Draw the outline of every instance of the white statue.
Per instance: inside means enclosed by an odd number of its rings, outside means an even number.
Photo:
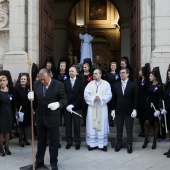
[[[90,58],[93,63],[92,47],[91,42],[93,39],[93,37],[89,34],[88,33],[87,26],[85,26],[84,34],[81,34],[80,32],[79,37],[81,40],[81,52],[80,50],[81,54],[80,63],[83,63],[83,60],[86,58]]]

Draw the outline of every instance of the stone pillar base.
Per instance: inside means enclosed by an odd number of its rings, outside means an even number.
[[[24,72],[29,73],[29,66],[27,62],[28,62],[28,54],[24,51],[11,51],[7,53],[6,52],[4,61],[3,66],[3,70],[9,70],[11,73],[12,79],[17,79],[19,74],[19,73]]]

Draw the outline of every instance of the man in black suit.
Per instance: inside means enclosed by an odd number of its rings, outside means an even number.
[[[112,110],[111,114],[114,120],[115,116],[116,118],[117,138],[117,145],[115,149],[116,152],[120,151],[120,150],[122,147],[122,139],[124,120],[125,122],[125,123],[127,134],[127,138],[128,148],[127,152],[130,153],[134,152],[133,151],[132,147],[133,133],[133,121],[137,114],[136,109],[137,111],[137,99],[138,101],[137,94],[137,86],[135,82],[130,81],[128,77],[129,75],[129,70],[126,68],[120,70],[120,75],[121,81],[117,82],[113,85],[112,92],[113,92],[112,103]]]
[[[72,118],[74,121],[74,141],[76,145],[75,144],[75,149],[78,150],[80,149],[80,145],[81,141],[80,136],[80,118],[78,115],[72,114],[72,110],[73,108],[75,112],[80,113],[82,100],[83,96],[83,91],[82,84],[80,79],[76,77],[77,73],[76,69],[75,67],[71,67],[69,70],[69,73],[70,79],[66,80],[64,83],[65,88],[67,97],[67,101],[68,101],[65,113],[66,123],[66,140],[67,142],[66,149],[70,149],[70,146],[71,148],[73,142],[72,133]]]
[[[49,139],[50,143],[49,144],[50,162],[52,169],[53,170],[58,170],[57,164],[58,150],[59,131],[60,115],[60,111],[59,109],[65,106],[67,102],[66,97],[64,86],[63,84],[58,81],[51,78],[51,73],[46,69],[41,69],[39,73],[39,80],[34,83],[34,92],[29,92],[28,95],[29,100],[34,100],[35,111],[36,113],[37,135],[37,141],[38,139],[36,158],[35,169],[37,169],[44,166],[44,158],[46,149],[46,145],[47,135],[48,134]]]

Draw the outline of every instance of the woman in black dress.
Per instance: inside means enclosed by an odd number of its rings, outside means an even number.
[[[110,84],[111,88],[112,89],[115,82],[120,81],[120,76],[117,72],[116,74],[117,64],[116,62],[111,62],[110,65],[110,71],[106,73],[105,78],[106,81]],[[110,113],[111,113],[111,107],[112,101],[109,101],[108,104],[108,110],[109,116],[108,114],[109,120],[109,126],[113,127],[113,122],[112,117]]]
[[[69,75],[67,69],[67,62],[65,60],[61,60],[59,64],[59,69],[58,67],[59,70],[57,72],[57,77],[56,77],[58,81],[62,82],[63,84],[68,78],[69,80]],[[63,126],[61,125],[65,126],[65,118],[64,114],[65,108],[64,106],[61,110],[60,108],[60,126]],[[64,122],[62,125],[62,118],[64,115]]]
[[[165,89],[164,99],[165,103],[165,109],[167,113],[166,117],[167,119],[167,127],[170,132],[170,67],[167,72],[167,76],[166,80]],[[166,154],[169,159],[170,157],[170,148],[168,151],[164,153],[165,156]]]
[[[10,134],[13,129],[13,125],[15,116],[15,105],[14,94],[13,85],[10,72],[8,71],[1,71],[0,74],[0,112],[0,155],[4,157],[6,152],[7,155],[11,155],[11,153],[9,149],[9,144]],[[3,149],[3,140],[5,140],[5,146]],[[4,151],[5,149],[5,152]]]
[[[156,143],[157,137],[159,133],[160,126],[159,125],[159,118],[158,118],[160,114],[160,106],[162,98],[163,89],[159,79],[159,74],[157,70],[151,72],[149,78],[151,83],[149,89],[149,93],[146,104],[145,124],[145,140],[143,145],[142,148],[146,148],[148,143],[148,137],[150,126],[150,124],[154,126],[154,135],[152,149],[156,149]],[[156,112],[155,110],[156,108]]]
[[[145,106],[149,91],[149,73],[147,68],[146,67],[142,67],[139,72],[138,89],[138,98],[139,96],[138,103],[139,103],[138,106],[138,117],[140,126],[140,130],[141,130],[139,134],[139,137],[144,137],[144,130],[145,114]]]
[[[28,129],[31,125],[31,117],[30,112],[31,114],[30,106],[30,102],[27,96],[28,92],[30,91],[29,82],[29,75],[26,73],[20,73],[18,77],[17,83],[15,87],[16,97],[16,105],[18,112],[21,106],[22,107],[20,111],[24,113],[24,118],[23,122],[20,122],[19,120],[19,145],[20,147],[24,147],[24,145],[30,145],[29,141],[28,140]]]
[[[84,63],[83,66],[83,73],[80,74],[80,79],[82,80],[83,92],[85,88],[89,82],[93,80],[93,77],[91,72],[90,71],[90,64],[88,63]],[[81,126],[81,127],[86,126],[86,122],[87,110],[88,106],[84,99],[84,98],[83,96],[82,105],[82,110],[83,122]]]

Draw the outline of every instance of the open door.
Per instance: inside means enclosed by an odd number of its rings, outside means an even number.
[[[140,68],[141,62],[140,64],[141,59],[140,54],[140,1],[138,0],[132,0],[131,5],[131,57],[130,59],[132,68],[134,69],[134,76],[136,81],[138,77],[138,72]]]
[[[40,32],[39,39],[39,45],[40,49],[39,54],[40,54],[39,58],[40,68],[42,67],[45,61],[48,56],[52,56],[53,54],[53,44],[54,26],[54,9],[53,11],[54,5],[54,0],[41,0],[40,2],[39,0],[40,6],[40,29],[39,34]]]

